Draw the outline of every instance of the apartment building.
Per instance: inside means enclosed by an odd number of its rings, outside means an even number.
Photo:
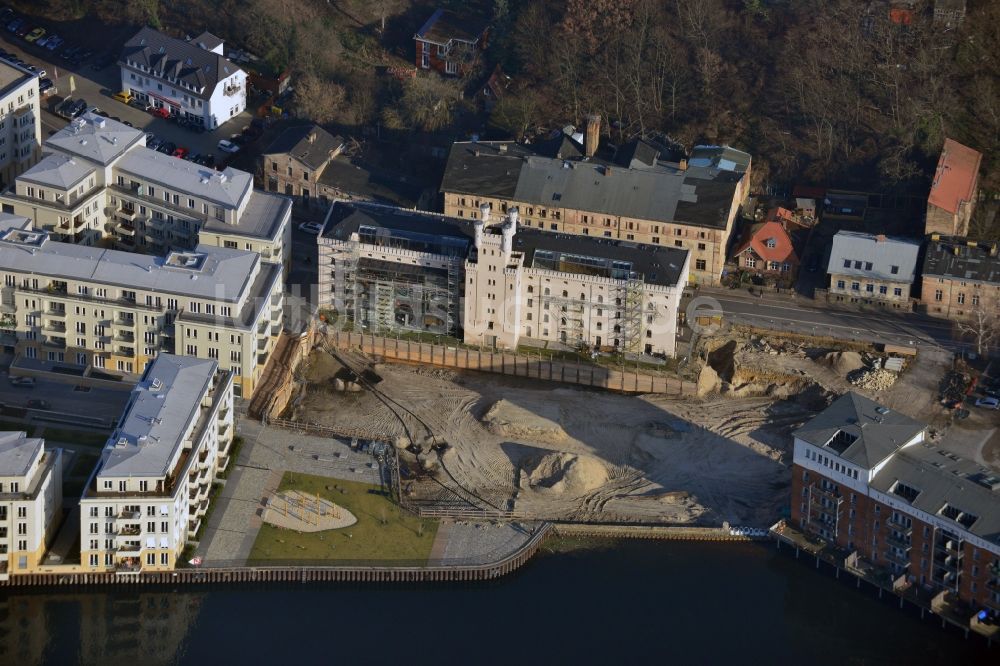
[[[229,167],[221,172],[145,148],[145,133],[113,120],[87,113],[50,137],[45,143],[46,155],[0,196],[2,211],[30,218],[36,228],[46,230],[66,242],[94,245],[101,241],[113,242],[119,250],[161,254],[171,250],[188,250],[200,244],[259,252],[265,260],[288,266],[285,252],[291,237],[291,203],[286,198],[253,189],[253,175]]]
[[[25,432],[0,432],[0,580],[6,580],[10,574],[30,573],[41,561],[59,525],[62,514],[62,449],[46,447],[43,439],[27,437]]]
[[[489,208],[483,205],[474,221],[368,203],[338,201],[332,206],[319,239],[320,273],[320,307],[340,312],[360,328],[373,331],[412,330],[459,336],[467,343],[510,349],[522,344],[560,343],[564,345],[672,356],[675,352],[677,314],[689,267],[689,254],[681,249],[645,246],[619,240],[569,235],[518,227],[517,207],[494,219]]]
[[[28,219],[0,214],[0,306],[6,351],[43,362],[49,370],[64,366],[102,369],[124,376],[143,372],[147,363],[163,351],[218,361],[233,371],[236,395],[251,396],[281,329],[283,296],[280,265],[264,262],[258,253],[200,245],[194,251],[175,252],[159,257],[57,242],[44,231],[32,229]]]
[[[791,525],[848,552],[856,552],[860,557],[890,573],[897,580],[932,591],[947,591],[977,610],[987,609],[1000,613],[1000,474],[928,442],[928,426],[855,393],[847,393],[794,433]]]
[[[949,138],[945,140],[935,172],[927,202],[925,233],[964,236],[968,235],[970,222],[978,194],[978,174],[983,155],[977,151]]]
[[[173,569],[187,542],[195,537],[208,510],[210,489],[217,473],[228,465],[234,430],[232,373],[221,369],[217,361],[162,354],[149,366],[136,387],[80,499],[81,566],[88,571],[113,571],[124,574]]]
[[[215,129],[245,110],[247,99],[247,73],[224,57],[224,40],[206,32],[187,41],[170,37],[149,27],[144,27],[125,43],[119,62],[121,73],[121,90],[130,92],[135,97],[156,107],[204,125],[205,129]]]
[[[21,173],[35,164],[40,157],[41,133],[39,79],[32,71],[0,59],[0,186],[9,185]]]
[[[915,279],[920,243],[912,240],[853,232],[840,231],[834,237],[828,265],[830,284],[827,296],[830,301],[895,308],[909,308],[911,304],[911,290]]]
[[[598,151],[598,131],[591,123],[582,142],[568,135],[529,146],[508,142],[459,142],[452,146],[441,188],[445,215],[474,220],[484,204],[501,216],[515,206],[520,212],[519,224],[527,228],[687,250],[691,257],[691,283],[718,284],[725,264],[728,245],[741,204],[749,190],[750,156],[728,147],[698,146],[689,160],[667,161],[660,146],[637,138],[613,151]]]
[[[927,314],[952,320],[971,321],[982,315],[992,317],[995,321],[1000,315],[1000,259],[997,242],[981,243],[960,238],[943,238],[933,234],[926,248],[923,264],[920,301],[922,308]]]

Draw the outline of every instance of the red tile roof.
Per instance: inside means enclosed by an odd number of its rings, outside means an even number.
[[[929,204],[954,214],[957,213],[962,202],[971,200],[976,186],[979,167],[982,159],[982,154],[951,139],[946,139],[941,153],[928,199]]]
[[[750,248],[762,259],[768,262],[789,263],[796,266],[799,262],[793,247],[792,241],[783,225],[775,221],[767,221],[752,225],[747,231],[733,256],[738,256]],[[770,249],[765,242],[773,237],[776,246]]]

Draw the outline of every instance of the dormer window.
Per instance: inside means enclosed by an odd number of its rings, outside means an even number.
[[[767,248],[772,248],[772,249],[776,247],[776,240],[773,238],[768,238],[765,243]]]

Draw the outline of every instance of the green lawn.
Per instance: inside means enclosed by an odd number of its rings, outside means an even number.
[[[378,486],[324,477],[285,472],[278,490],[297,490],[324,497],[349,510],[359,522],[346,528],[312,533],[303,533],[278,528],[265,523],[261,527],[248,560],[249,565],[264,565],[281,561],[329,561],[330,565],[353,563],[379,563],[416,566],[426,565],[433,544],[438,524],[437,520],[422,519],[406,513],[381,494]]]

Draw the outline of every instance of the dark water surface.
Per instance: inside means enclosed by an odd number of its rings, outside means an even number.
[[[632,664],[642,660],[652,664],[1000,664],[1000,646],[989,649],[978,636],[966,640],[957,630],[942,630],[938,621],[905,611],[844,579],[839,581],[771,545],[670,542],[594,542],[587,547],[542,554],[513,576],[487,584],[375,586],[319,584],[167,589],[58,591],[8,595],[0,601],[0,660],[1,664],[283,664],[342,663],[447,664]]]

